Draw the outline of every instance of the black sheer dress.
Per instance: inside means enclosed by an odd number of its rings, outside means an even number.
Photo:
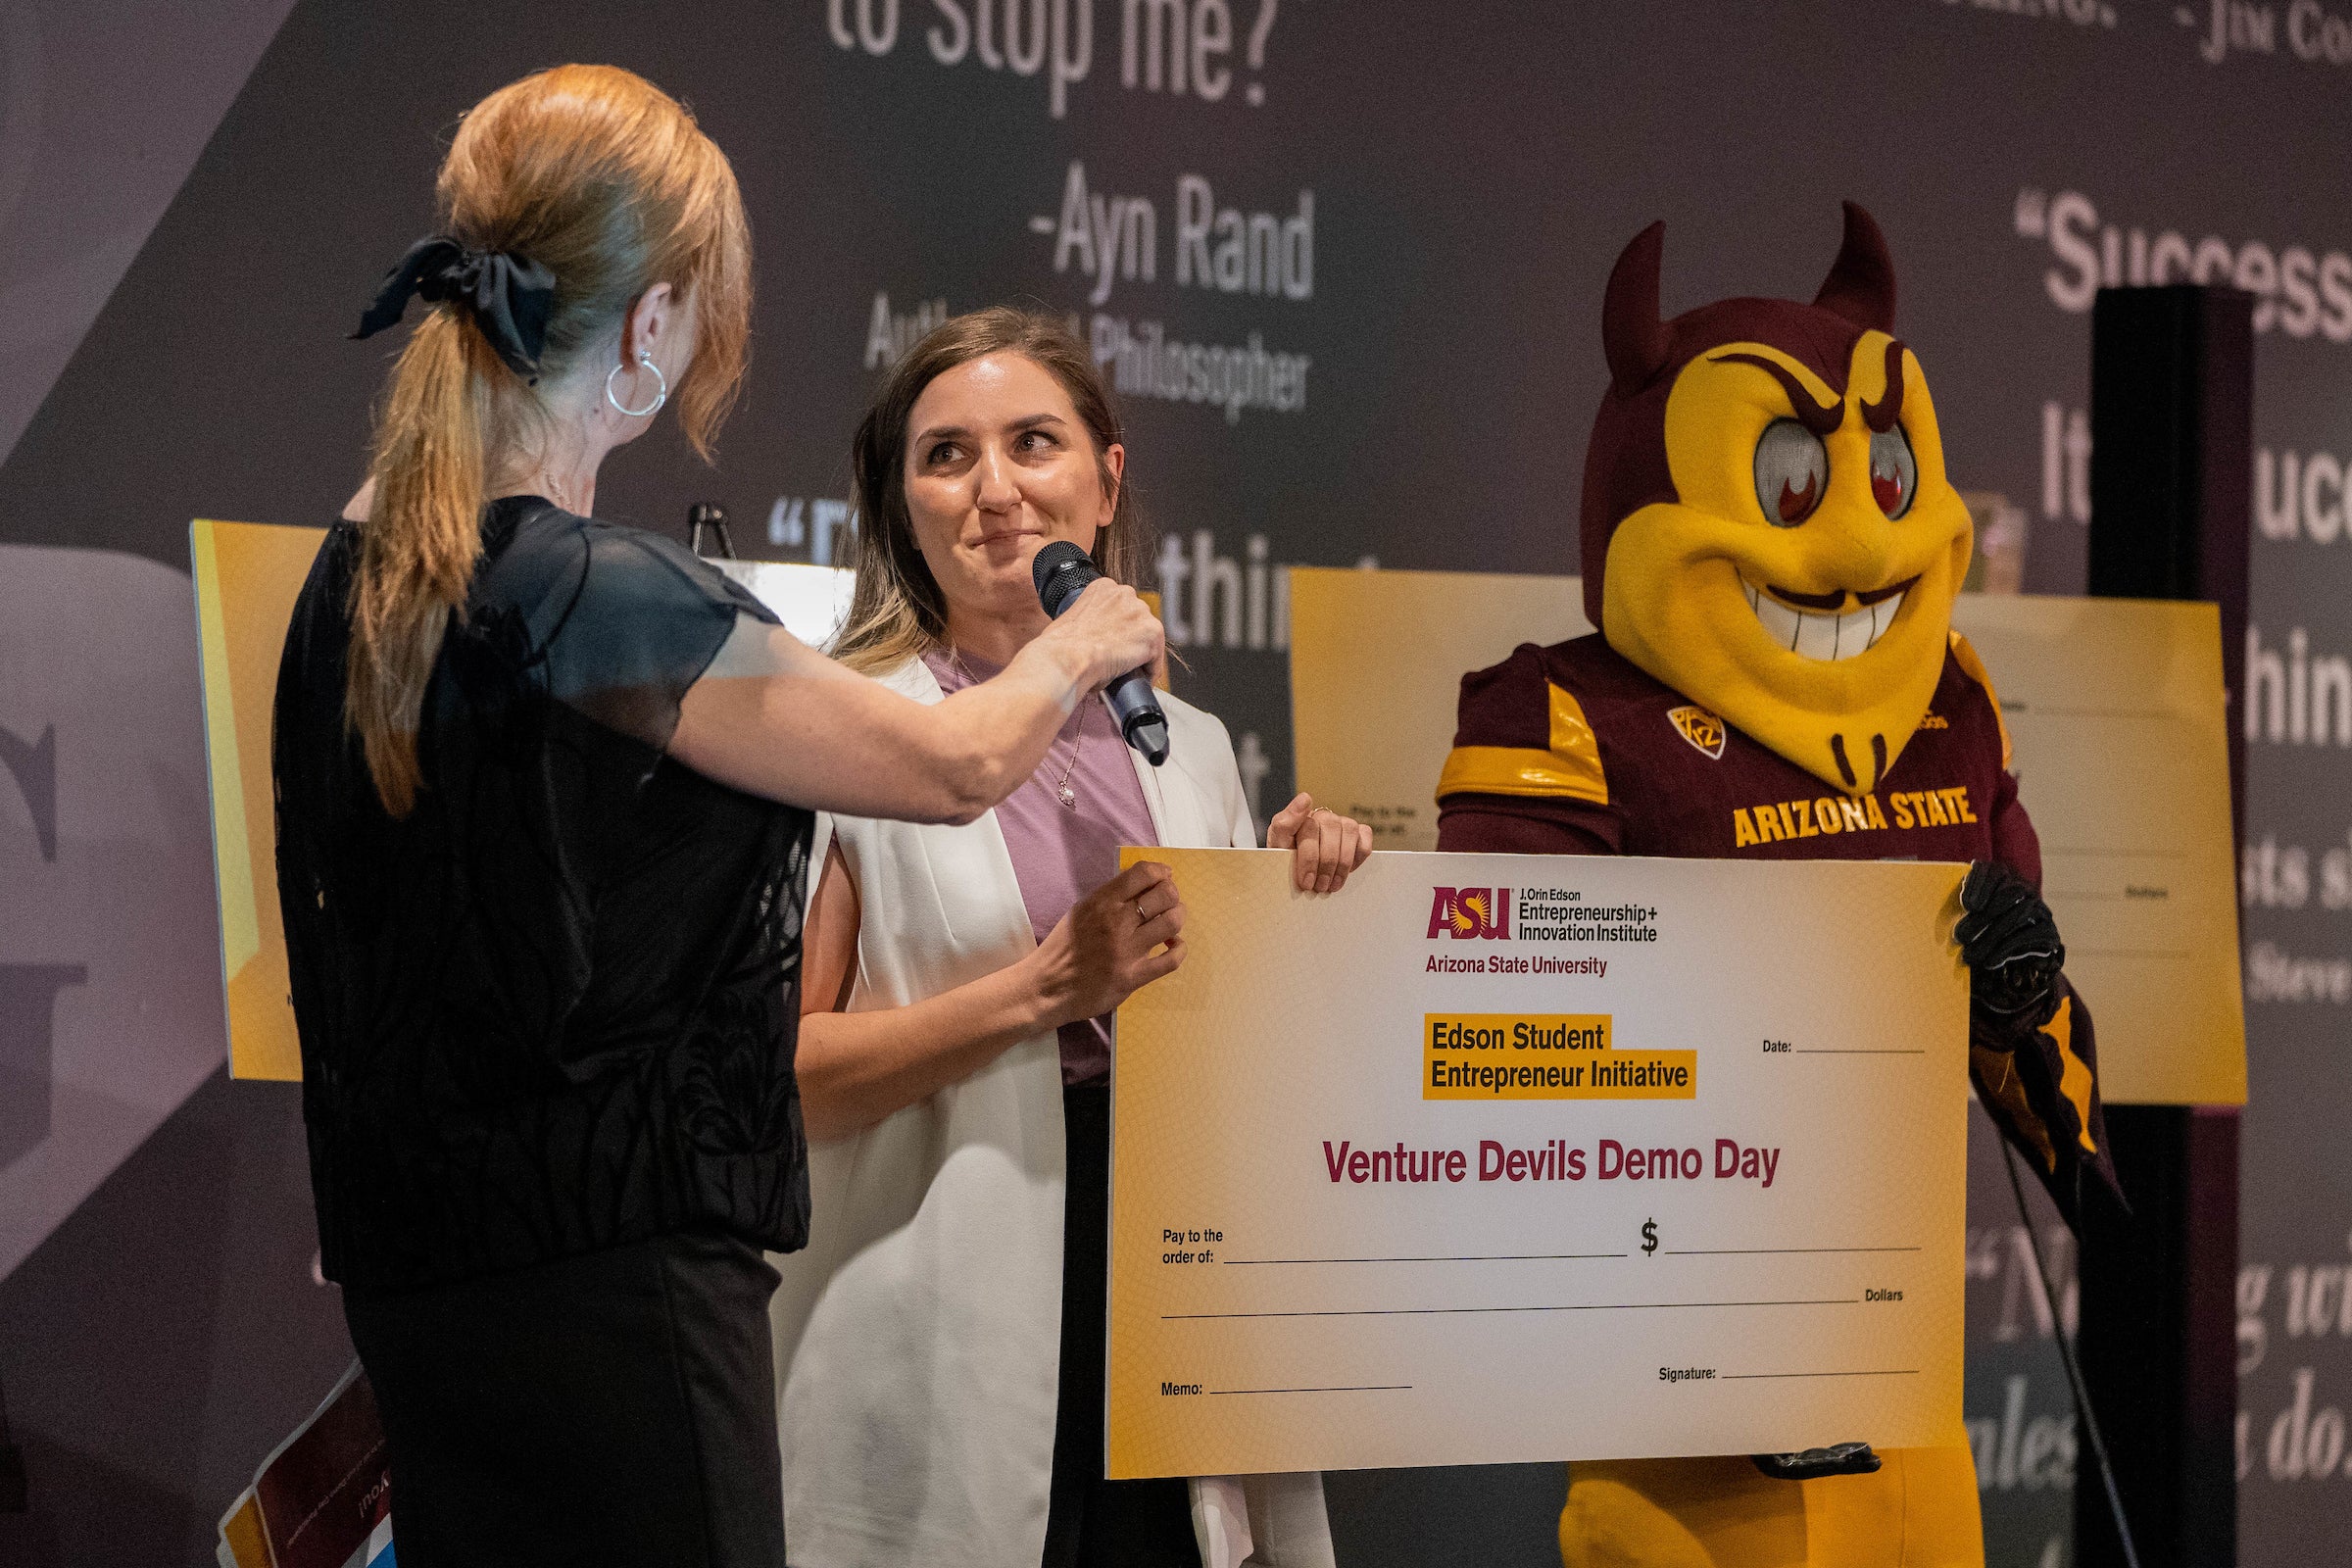
[[[426,693],[417,746],[424,786],[405,820],[384,812],[342,707],[357,529],[331,529],[297,604],[278,679],[274,742],[279,871],[323,1269],[337,1281],[392,1444],[395,1536],[404,1568],[452,1563],[783,1564],[764,1250],[804,1244],[808,1203],[794,1054],[808,813],[727,789],[664,758],[681,701],[742,616],[775,617],[713,569],[660,535],[580,518],[531,497],[489,506],[466,614],[450,625]]]

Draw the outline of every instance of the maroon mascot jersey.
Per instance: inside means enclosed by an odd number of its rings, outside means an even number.
[[[1858,798],[1824,789],[1821,781],[1631,664],[1594,634],[1544,649],[1523,644],[1505,663],[1464,677],[1457,739],[1441,788],[1443,847],[1529,853],[1570,852],[1736,858],[2000,859],[2038,882],[2039,849],[2005,763],[2005,730],[1984,683],[1968,672],[1962,651],[1949,653],[1920,732],[1877,789]]]
[[[1440,851],[1460,853],[1601,854],[1708,858],[1999,860],[2039,885],[2039,843],[2007,766],[2008,742],[1993,695],[1966,643],[1955,637],[1920,729],[1877,788],[1859,798],[1825,789],[1821,781],[1633,665],[1595,634],[1542,649],[1526,643],[1501,664],[1464,676],[1455,742],[1440,785]],[[2030,1156],[2071,1219],[2082,1166],[2112,1182],[2103,1120],[2088,1063],[2095,1059],[2090,1012],[2063,982],[2058,1014],[2038,1029],[2023,1021],[1995,1037],[1978,1020],[1971,1068],[1988,1109]]]

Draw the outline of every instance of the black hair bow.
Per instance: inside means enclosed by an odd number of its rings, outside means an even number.
[[[412,295],[433,303],[453,301],[466,307],[502,362],[528,381],[536,378],[554,299],[556,276],[543,265],[509,253],[472,251],[446,235],[418,240],[388,274],[351,338],[365,339],[399,322]]]

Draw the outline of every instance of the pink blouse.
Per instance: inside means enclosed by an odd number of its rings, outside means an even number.
[[[1121,845],[1156,846],[1156,835],[1143,791],[1112,714],[1102,701],[1091,699],[1079,705],[1037,771],[995,808],[1034,934],[1041,943],[1075,904],[1116,874]],[[1076,1084],[1103,1078],[1109,1071],[1113,1014],[1063,1024],[1058,1035],[1063,1083]],[[934,650],[924,660],[945,692],[952,693],[995,676],[1002,668],[972,655]]]

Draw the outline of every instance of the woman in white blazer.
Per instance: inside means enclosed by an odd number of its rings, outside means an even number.
[[[815,855],[824,867],[808,916],[798,1071],[811,1145],[812,1224],[807,1251],[773,1260],[784,1276],[773,1301],[789,1551],[796,1568],[1332,1567],[1319,1474],[1124,1483],[1102,1480],[1103,1257],[1106,1224],[1108,1015],[1127,995],[1183,962],[1183,908],[1166,866],[1115,867],[1118,843],[1255,848],[1254,830],[1228,735],[1216,718],[1164,694],[1171,754],[1156,770],[1129,752],[1103,704],[1084,704],[1032,780],[1002,808],[960,827],[820,816]],[[1125,449],[1107,393],[1086,350],[1059,322],[1003,308],[955,318],[914,346],[893,372],[858,433],[852,480],[861,522],[856,594],[838,657],[922,703],[936,702],[1010,659],[1047,624],[1029,575],[1039,547],[1068,538],[1122,581],[1147,558],[1122,486]],[[1370,831],[1300,797],[1272,820],[1269,847],[1293,849],[1301,889],[1333,892],[1370,851]]]

